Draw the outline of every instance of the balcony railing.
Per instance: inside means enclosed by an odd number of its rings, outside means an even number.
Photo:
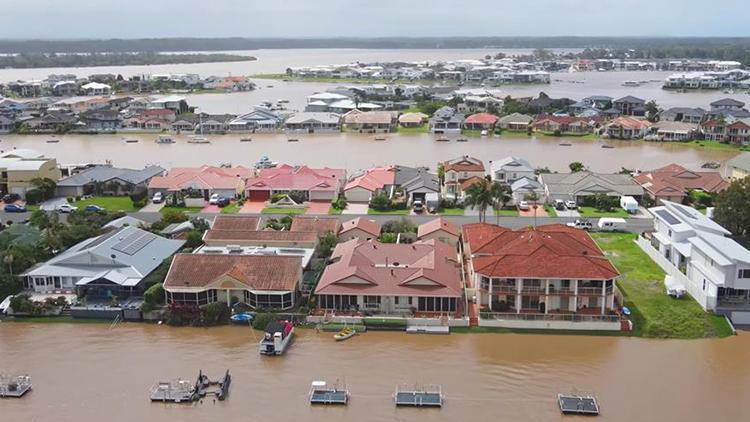
[[[492,286],[492,293],[495,294],[516,294],[517,292],[517,287],[515,286],[504,285],[502,286]]]
[[[560,321],[583,322],[617,322],[621,319],[615,315],[592,315],[570,314],[550,314],[528,313],[497,313],[481,312],[479,317],[483,319],[506,320],[544,321]]]
[[[528,294],[544,294],[545,292],[545,287],[543,286],[522,286],[521,293]]]
[[[601,295],[603,290],[602,287],[578,287],[577,291],[579,295]],[[611,287],[610,289],[610,294],[611,292]]]

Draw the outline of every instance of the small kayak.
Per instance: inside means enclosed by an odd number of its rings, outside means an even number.
[[[245,312],[246,313],[239,313],[235,314],[230,317],[230,320],[235,323],[247,323],[251,322],[254,318],[254,314]]]
[[[355,330],[351,328],[345,328],[333,336],[336,341],[343,341],[348,339],[356,335],[356,330]]]

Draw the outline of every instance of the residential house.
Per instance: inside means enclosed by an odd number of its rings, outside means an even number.
[[[738,145],[746,145],[750,144],[750,118],[738,120],[730,124],[726,125],[724,140],[726,142]]]
[[[188,132],[195,132],[195,122],[189,120],[181,119],[173,122],[170,126],[170,130],[175,133]]]
[[[700,108],[678,107],[673,107],[660,112],[660,121],[668,121],[689,123],[696,124],[700,124],[706,116],[708,112]]]
[[[481,223],[463,225],[463,253],[467,258],[469,283],[475,288],[477,302],[488,312],[481,315],[479,325],[491,325],[492,323],[481,319],[507,319],[502,314],[534,314],[533,320],[545,320],[544,327],[562,328],[546,321],[560,320],[559,315],[578,315],[577,321],[602,321],[601,315],[613,315],[615,308],[615,281],[621,275],[586,231],[557,224],[529,227],[513,230],[499,226]],[[614,315],[611,319],[617,330],[620,322]]]
[[[162,192],[165,196],[191,192],[199,192],[206,201],[211,195],[216,194],[228,198],[240,197],[245,190],[245,180],[254,176],[254,170],[242,167],[222,168],[205,165],[197,168],[173,168],[166,175],[153,177],[148,183],[149,196],[153,196],[157,192]]]
[[[314,250],[318,243],[318,234],[314,232],[262,230],[233,230],[219,229],[214,227],[204,233],[203,240],[205,245],[209,247],[228,247],[230,246],[264,248],[280,248],[284,249],[295,248],[300,249],[300,255],[304,252],[302,249],[307,249]]]
[[[73,197],[93,194],[96,184],[101,184],[106,192],[112,195],[122,195],[140,189],[146,189],[149,182],[153,177],[165,175],[166,170],[158,166],[148,166],[142,169],[117,168],[110,165],[97,165],[57,181],[56,195],[64,197]]]
[[[671,164],[661,168],[637,174],[634,178],[635,182],[642,186],[646,194],[657,203],[665,201],[682,202],[691,190],[698,190],[709,193],[717,193],[726,189],[728,185],[719,172],[711,171],[693,171],[677,164]]]
[[[56,181],[61,178],[61,172],[58,166],[56,159],[45,157],[37,151],[26,149],[12,149],[0,154],[0,193],[4,194],[13,193],[24,197],[27,191],[33,188],[32,180],[39,178],[47,178]]]
[[[417,232],[417,239],[421,241],[434,240],[443,242],[455,247],[458,245],[460,234],[460,229],[453,223],[445,218],[439,217],[419,225]]]
[[[572,200],[579,204],[585,203],[587,199],[595,195],[602,194],[615,198],[623,196],[631,196],[639,200],[643,196],[644,190],[640,185],[636,183],[629,174],[609,174],[595,173],[588,171],[582,171],[573,173],[552,173],[540,175],[540,182],[545,186],[545,194],[549,202],[560,199],[564,201]]]
[[[401,114],[398,119],[400,126],[405,127],[417,127],[422,125],[427,122],[429,116],[423,113],[419,112],[410,112]]]
[[[368,219],[364,217],[358,217],[351,220],[346,221],[342,223],[338,236],[339,242],[345,242],[353,239],[357,239],[369,241],[374,239],[376,240],[380,237],[381,227],[377,221]]]
[[[187,112],[189,109],[188,104],[185,98],[181,96],[175,95],[169,95],[171,96],[159,97],[154,99],[148,104],[148,108],[153,108],[157,109],[164,108],[172,110],[177,114],[181,114]]]
[[[302,193],[307,201],[321,201],[330,202],[337,197],[342,188],[345,178],[345,170],[325,168],[316,169],[305,166],[294,166],[283,164],[272,168],[260,169],[256,175],[247,179],[246,183],[247,199],[255,201],[267,200],[276,194],[286,194],[294,191]]]
[[[15,123],[13,119],[5,116],[4,115],[0,115],[0,133],[9,133],[15,130]]]
[[[652,125],[651,132],[655,132],[657,139],[661,141],[686,141],[694,139],[699,136],[699,126],[693,123],[689,123],[672,121],[661,121]]]
[[[142,281],[161,264],[163,260],[171,256],[181,248],[184,242],[179,240],[169,240],[134,226],[126,226],[83,241],[69,248],[47,261],[36,265],[21,274],[24,279],[24,288],[38,292],[58,292],[75,290],[80,297],[85,297],[89,303],[97,301],[110,302],[115,299],[122,300],[134,296],[142,295],[144,287]]]
[[[139,116],[145,120],[150,119],[157,119],[169,121],[170,123],[175,122],[176,118],[176,114],[174,110],[170,109],[162,108],[151,108],[142,111]]]
[[[549,133],[557,133],[562,134],[569,133],[576,134],[591,133],[595,125],[595,119],[586,117],[560,116],[556,115],[540,115],[533,121],[531,125],[534,130]]]
[[[96,132],[103,131],[115,131],[120,127],[121,121],[120,115],[117,111],[109,110],[97,110],[82,113],[78,115],[78,121],[76,124],[76,129],[83,131],[92,131]]]
[[[745,107],[745,103],[741,101],[731,98],[724,98],[710,103],[710,107],[712,112],[724,110],[740,110]]]
[[[57,82],[53,85],[52,90],[52,95],[60,97],[65,97],[76,96],[79,91],[79,86],[77,80],[65,80]]]
[[[204,134],[224,134],[228,130],[230,122],[234,120],[237,116],[229,114],[211,115],[207,114],[203,114],[199,117],[199,121],[194,131]]]
[[[444,198],[454,200],[461,199],[463,191],[462,185],[466,180],[477,177],[482,179],[485,175],[485,170],[483,162],[475,157],[464,156],[441,163],[444,174],[444,178],[441,193]]]
[[[278,130],[284,122],[284,117],[278,113],[262,107],[255,107],[252,111],[239,116],[229,122],[228,126],[229,132],[270,132]]]
[[[343,115],[343,122],[350,132],[365,133],[388,133],[395,129],[395,119],[393,113],[386,111],[360,111],[356,109]]]
[[[502,183],[510,185],[515,181],[525,177],[531,179],[536,179],[535,171],[531,164],[526,159],[511,156],[498,160],[494,161],[490,161],[490,173],[493,181],[498,181]]]
[[[368,203],[374,194],[381,190],[387,191],[388,195],[392,195],[391,190],[394,184],[395,176],[395,170],[393,166],[386,166],[368,169],[350,179],[346,184],[344,188],[345,199],[349,202]]]
[[[435,173],[430,173],[428,168],[424,167],[413,168],[404,166],[397,165],[393,167],[395,171],[394,178],[394,186],[401,188],[406,196],[407,203],[410,204],[417,200],[426,205],[426,195],[430,193],[440,194],[440,182],[438,177]]]
[[[302,112],[294,114],[287,119],[284,124],[286,131],[291,132],[297,131],[306,133],[337,132],[341,131],[341,116],[333,113],[307,112]]]
[[[746,152],[741,152],[740,154],[731,159],[726,163],[729,174],[729,178],[732,180],[742,179],[750,175],[750,153]]]
[[[94,82],[90,82],[81,86],[80,90],[84,95],[93,96],[110,95],[112,91],[111,86],[103,83]]]
[[[337,245],[327,266],[315,290],[318,307],[323,310],[334,310],[338,312],[365,312],[377,314],[406,315],[439,315],[460,316],[462,307],[461,303],[463,288],[455,249],[449,245],[436,240],[420,241],[409,244],[384,244],[374,241],[354,239]]]
[[[619,111],[622,115],[629,116],[645,116],[646,112],[645,105],[645,100],[632,96],[626,96],[613,101],[613,107]]]
[[[652,124],[648,120],[627,116],[622,116],[616,118],[604,126],[605,132],[609,138],[616,139],[641,139],[648,134],[648,132]]]
[[[704,310],[726,315],[736,324],[750,324],[750,251],[730,238],[731,233],[723,227],[693,208],[670,201],[663,201],[663,205],[648,209],[654,216],[654,231],[638,238],[638,243],[667,274],[671,284],[681,286],[693,297]]]
[[[523,114],[517,113],[513,113],[499,118],[496,123],[496,127],[497,127],[503,130],[514,131],[521,131],[526,132],[529,128],[530,124],[533,122],[534,118],[530,116]]]
[[[460,133],[464,120],[464,115],[457,112],[452,107],[444,106],[434,112],[433,116],[429,121],[430,132],[432,133],[439,134]]]
[[[726,142],[725,135],[726,137],[726,129],[727,123],[722,119],[712,119],[702,122],[699,129],[703,135],[704,139],[709,140],[722,142]]]
[[[63,132],[73,127],[76,122],[75,117],[69,114],[55,112],[51,112],[42,116],[33,118],[23,121],[22,126],[23,127],[32,132],[42,133]]]
[[[530,201],[534,198],[536,198],[536,202],[540,203],[544,203],[546,194],[544,187],[538,180],[524,176],[512,182],[510,186],[512,199],[512,204],[518,204],[522,201]]]
[[[341,222],[338,217],[299,216],[294,216],[291,224],[290,231],[295,232],[315,232],[320,237],[324,236],[329,233],[330,233],[337,237],[342,226]]]
[[[469,116],[465,119],[463,124],[465,129],[474,130],[493,130],[496,123],[499,118],[493,114],[485,113],[478,113]]]

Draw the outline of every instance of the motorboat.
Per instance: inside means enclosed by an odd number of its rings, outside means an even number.
[[[230,320],[232,322],[238,324],[248,324],[253,321],[255,314],[251,312],[240,312],[242,313],[238,313],[231,315]]]
[[[128,143],[138,143],[139,141],[138,139],[134,138],[122,138],[123,142]]]
[[[377,141],[386,141],[386,137],[375,137],[374,140]]]
[[[269,157],[264,155],[265,156],[261,156],[259,160],[254,164],[254,168],[256,169],[260,169],[271,168],[276,167],[278,163],[273,161],[271,161]]]
[[[200,135],[195,135],[197,136],[192,136],[188,139],[187,143],[200,144],[205,144],[210,143],[210,140],[204,136]]]
[[[346,327],[337,333],[333,335],[333,338],[337,341],[343,341],[348,339],[356,335],[356,330],[350,327]]]
[[[294,334],[294,325],[289,321],[271,321],[266,327],[264,335],[259,344],[259,352],[263,355],[273,356],[282,355],[286,350]]]
[[[290,138],[286,141],[291,142],[299,142],[299,139],[297,138]]]
[[[252,142],[252,138],[248,137],[242,137],[244,138],[240,138],[240,142]]]
[[[58,143],[61,141],[57,138],[51,138],[46,140],[46,143]]]
[[[166,135],[161,135],[154,141],[158,144],[171,144],[175,143],[174,139],[170,136]]]

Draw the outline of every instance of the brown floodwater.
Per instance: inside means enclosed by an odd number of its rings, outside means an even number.
[[[107,324],[41,324],[5,322],[0,324],[0,372],[21,372],[30,374],[35,390],[23,399],[0,401],[0,420],[100,422],[241,420],[288,421],[444,421],[449,420],[550,421],[576,418],[561,416],[556,404],[557,392],[595,392],[601,404],[601,421],[740,421],[750,417],[745,401],[750,384],[750,334],[719,340],[672,341],[609,337],[500,334],[454,334],[447,336],[408,335],[403,333],[365,333],[343,343],[334,342],[330,334],[300,329],[286,356],[273,358],[258,356],[256,343],[258,334],[243,326],[205,329],[129,324],[109,329]],[[225,402],[179,405],[149,402],[148,391],[155,382],[180,377],[192,379],[201,368],[215,378],[228,368],[233,376],[230,396]],[[394,408],[391,395],[398,383],[440,384],[447,399],[442,410]],[[348,408],[311,407],[306,400],[311,380],[346,381],[352,395]]]
[[[62,165],[111,162],[120,166],[139,167],[145,164],[157,164],[167,168],[181,166],[218,165],[222,163],[250,166],[263,155],[268,155],[274,161],[315,166],[326,166],[354,171],[378,165],[394,164],[436,167],[436,163],[466,154],[480,158],[487,163],[511,155],[526,158],[536,167],[546,166],[555,171],[568,171],[569,162],[581,161],[594,171],[615,172],[623,168],[648,170],[672,163],[678,163],[689,168],[698,169],[702,163],[709,161],[723,162],[736,155],[736,150],[699,149],[685,145],[622,141],[607,141],[614,149],[602,148],[602,141],[545,137],[507,136],[484,138],[469,138],[469,142],[437,142],[432,134],[409,135],[387,134],[387,141],[374,141],[374,135],[334,133],[309,135],[261,134],[247,135],[211,135],[211,144],[189,144],[187,136],[177,136],[175,144],[155,144],[156,134],[100,135],[66,135],[59,137],[60,143],[45,143],[52,136],[3,135],[0,150],[6,151],[15,148],[30,148],[56,158]],[[140,139],[140,143],[124,143],[123,136]],[[242,136],[252,136],[252,142],[239,142]],[[290,136],[298,138],[300,142],[286,142]],[[560,143],[572,143],[561,147]]]

